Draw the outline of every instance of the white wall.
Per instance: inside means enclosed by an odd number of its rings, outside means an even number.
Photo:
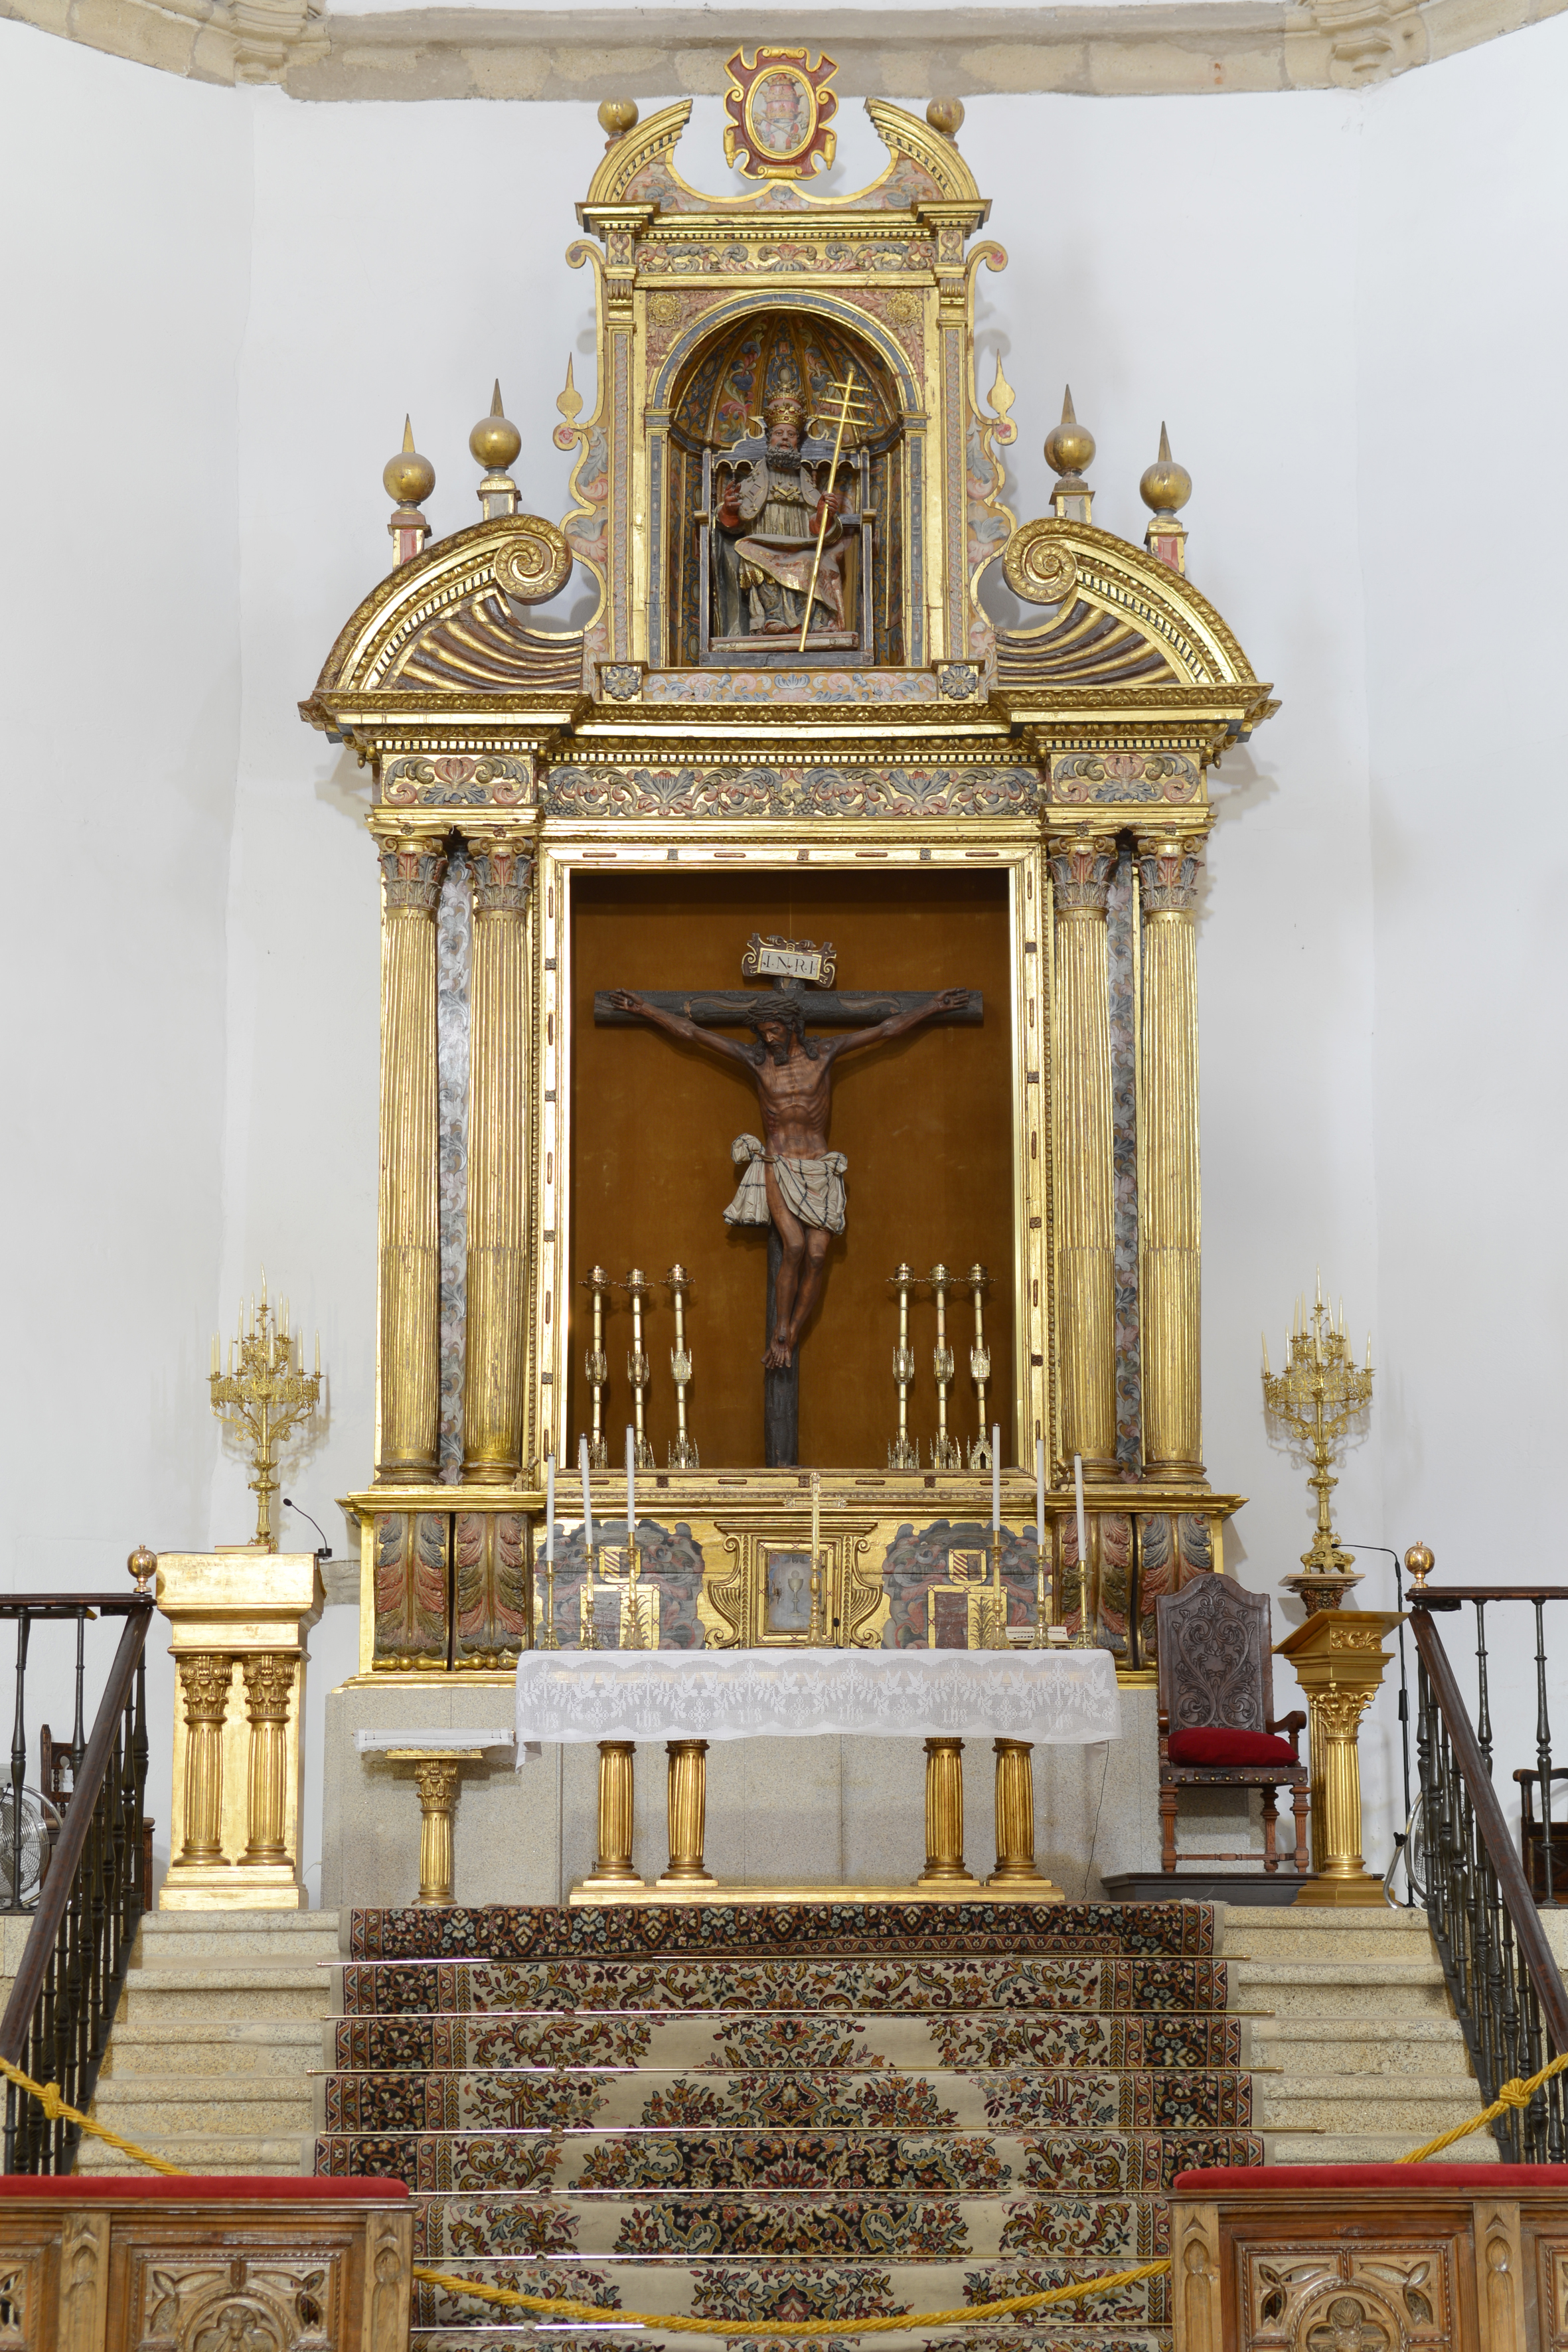
[[[298,106],[273,92],[213,92],[0,24],[5,171],[30,223],[6,316],[22,321],[10,440],[35,458],[11,503],[20,689],[7,711],[31,844],[43,761],[113,791],[114,825],[67,816],[82,843],[58,891],[21,890],[11,938],[28,948],[28,1141],[6,1171],[16,1319],[30,1352],[9,1399],[11,1582],[112,1580],[131,1540],[195,1546],[247,1531],[243,1475],[203,1417],[206,1337],[266,1265],[327,1359],[326,1432],[287,1484],[342,1549],[333,1506],[372,1466],[377,898],[363,774],[296,717],[339,625],[388,562],[380,471],[408,411],[439,478],[429,509],[439,532],[477,516],[466,437],[497,373],[525,443],[516,471],[526,502],[559,515],[567,463],[549,442],[567,352],[592,398],[591,283],[561,259],[602,140],[588,105]],[[1268,1444],[1258,1398],[1258,1325],[1278,1340],[1317,1264],[1384,1367],[1370,1434],[1345,1465],[1342,1531],[1483,1562],[1476,1435],[1515,1473],[1510,1534],[1547,1533],[1531,1463],[1562,1385],[1551,1321],[1562,1270],[1535,1179],[1530,1244],[1516,1165],[1553,1140],[1552,1070],[1515,994],[1550,988],[1549,810],[1498,842],[1466,780],[1480,766],[1468,641],[1496,632],[1510,730],[1545,660],[1546,565],[1521,543],[1525,582],[1500,589],[1477,530],[1508,528],[1550,441],[1549,243],[1562,208],[1541,44],[1568,39],[1552,24],[1372,93],[1189,100],[975,99],[963,133],[1012,267],[980,281],[981,383],[998,348],[1017,392],[1019,513],[1041,511],[1048,480],[1037,450],[1067,379],[1099,440],[1096,520],[1141,536],[1136,484],[1164,417],[1194,481],[1189,562],[1285,707],[1222,771],[1202,921],[1207,1465],[1216,1485],[1248,1495],[1227,1557],[1249,1584],[1278,1593],[1311,1527],[1303,1469]],[[1369,1859],[1384,1852],[1393,1783],[1392,1706],[1368,1746]],[[323,1689],[353,1667],[352,1612],[331,1611],[315,1640],[314,1750]],[[689,178],[722,185],[717,102],[700,100],[679,159]],[[880,153],[857,109],[844,110],[841,180],[870,177]],[[1510,800],[1548,791],[1545,745],[1508,745]],[[1509,1314],[1500,1286],[1528,1251],[1542,1306]],[[1506,1153],[1511,1215],[1492,1211]]]
[[[0,1590],[129,1590],[123,1560],[137,1539],[173,1545],[205,1528],[213,1440],[203,1390],[224,1223],[226,900],[239,721],[237,373],[248,284],[251,194],[247,106],[7,22],[0,25],[0,445],[6,452],[0,629],[7,849],[7,1148],[0,1173],[6,1331],[0,1406],[5,1466]],[[152,1809],[167,1843],[171,1669],[154,1643]],[[70,1725],[64,1692],[49,1701],[57,1731]]]

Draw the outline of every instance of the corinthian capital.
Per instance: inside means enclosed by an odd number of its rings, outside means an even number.
[[[476,913],[501,913],[521,914],[525,910],[531,884],[534,861],[527,837],[508,830],[470,834],[466,836],[472,870],[473,908]]]
[[[377,831],[374,837],[385,887],[385,904],[388,910],[406,910],[434,916],[447,866],[447,851],[444,837],[410,830]]]
[[[1190,913],[1195,902],[1197,877],[1203,846],[1201,835],[1149,834],[1137,836],[1136,850],[1140,871],[1142,908],[1145,914],[1169,912]]]
[[[1057,912],[1105,915],[1117,859],[1117,845],[1114,835],[1085,832],[1054,838],[1047,851]]]

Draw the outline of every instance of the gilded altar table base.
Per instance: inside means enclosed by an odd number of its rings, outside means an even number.
[[[985,1882],[983,1895],[978,1881],[969,1878],[944,1885],[912,1882],[870,1885],[796,1882],[775,1885],[762,1883],[731,1884],[710,1879],[705,1885],[601,1885],[586,1880],[572,1887],[568,1900],[571,1907],[613,1906],[637,1907],[700,1905],[729,1906],[840,1904],[858,1905],[973,1902],[979,1899],[1032,1904],[1066,1902],[1065,1894],[1047,1881],[998,1884],[994,1879]]]

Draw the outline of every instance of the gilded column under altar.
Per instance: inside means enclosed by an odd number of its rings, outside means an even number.
[[[526,842],[511,832],[488,831],[468,835],[473,896],[463,1480],[479,1485],[509,1485],[519,1469],[526,1320],[529,1095],[528,904],[533,862]]]
[[[1171,832],[1137,835],[1142,910],[1140,1188],[1143,1453],[1148,1474],[1197,1479],[1202,1476],[1201,1351],[1201,1249],[1197,999],[1194,910],[1202,835]]]
[[[1058,1115],[1058,1309],[1060,1336],[1061,1450],[1067,1460],[1081,1454],[1087,1475],[1113,1474],[1116,1449],[1113,1129],[1107,911],[1117,852],[1114,835],[1085,833],[1053,842],[1050,856],[1055,913]]]
[[[433,1478],[437,1468],[439,1402],[439,1254],[437,1168],[437,1013],[436,912],[447,857],[442,835],[374,825],[384,878],[379,1216],[378,1480],[390,1484],[416,1484]]]

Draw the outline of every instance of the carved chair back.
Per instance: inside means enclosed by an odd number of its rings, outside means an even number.
[[[1266,1732],[1273,1720],[1270,1606],[1268,1595],[1247,1591],[1226,1575],[1210,1572],[1196,1576],[1173,1595],[1163,1595],[1157,1601],[1158,1699],[1162,1732],[1213,1727]]]

